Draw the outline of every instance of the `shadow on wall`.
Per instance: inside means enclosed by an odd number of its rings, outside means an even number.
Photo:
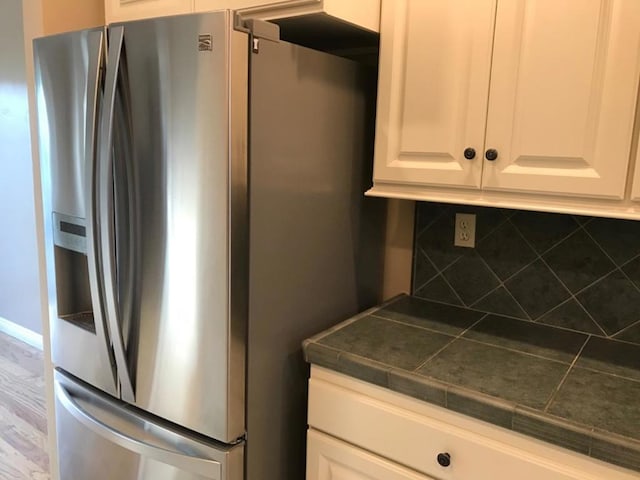
[[[21,0],[3,0],[0,6],[0,44],[4,46],[0,55],[0,249],[0,316],[23,327],[38,333],[42,332],[40,313],[40,298],[35,221],[33,175],[29,126],[28,105]]]

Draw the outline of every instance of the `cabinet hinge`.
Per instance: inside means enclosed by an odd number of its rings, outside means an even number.
[[[258,39],[263,39],[276,42],[279,42],[280,38],[280,29],[278,25],[273,23],[257,19],[249,18],[244,18],[236,11],[234,19],[234,29],[240,31],[247,33],[251,36],[252,48],[256,54],[259,48],[259,43]]]

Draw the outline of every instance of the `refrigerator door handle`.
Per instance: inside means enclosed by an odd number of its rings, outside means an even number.
[[[100,256],[99,225],[97,178],[97,168],[98,144],[97,137],[100,113],[99,109],[100,101],[100,92],[102,88],[102,75],[105,62],[105,41],[106,31],[91,33],[91,47],[95,43],[95,48],[89,48],[88,63],[85,138],[85,156],[86,160],[85,183],[85,197],[88,204],[86,209],[87,257],[89,281],[89,285],[94,315],[94,323],[97,335],[104,344],[112,367],[113,381],[115,382],[115,372],[108,331],[105,321],[104,300],[103,293],[99,280],[102,276]]]
[[[133,384],[126,356],[122,328],[122,324],[116,290],[115,226],[114,221],[113,174],[113,130],[116,89],[124,37],[124,27],[118,26],[110,29],[104,99],[101,123],[102,132],[99,156],[99,177],[98,175],[102,263],[106,312],[112,336],[112,345],[120,382],[121,398],[127,402],[134,403],[135,397]]]
[[[156,445],[143,441],[142,438],[150,438],[149,434],[143,427],[139,428],[139,438],[113,428],[90,413],[74,400],[69,392],[60,383],[56,382],[55,387],[57,400],[65,407],[66,411],[85,427],[107,440],[143,457],[150,458],[172,465],[179,469],[193,473],[209,479],[220,480],[222,476],[222,464],[216,460],[188,455],[177,450],[170,449],[165,446]]]

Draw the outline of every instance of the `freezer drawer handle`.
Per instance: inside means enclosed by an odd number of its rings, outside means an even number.
[[[141,456],[154,459],[164,463],[172,465],[180,469],[187,471],[215,480],[221,480],[221,464],[215,460],[193,457],[183,453],[152,445],[131,437],[108,426],[84,410],[73,399],[67,390],[60,384],[56,382],[55,386],[57,398],[66,409],[74,418],[91,431],[107,440]]]

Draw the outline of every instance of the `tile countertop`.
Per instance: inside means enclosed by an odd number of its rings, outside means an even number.
[[[307,361],[476,418],[618,465],[640,471],[640,346],[531,322],[423,300],[402,295],[380,307],[369,310],[305,341],[304,350]]]

